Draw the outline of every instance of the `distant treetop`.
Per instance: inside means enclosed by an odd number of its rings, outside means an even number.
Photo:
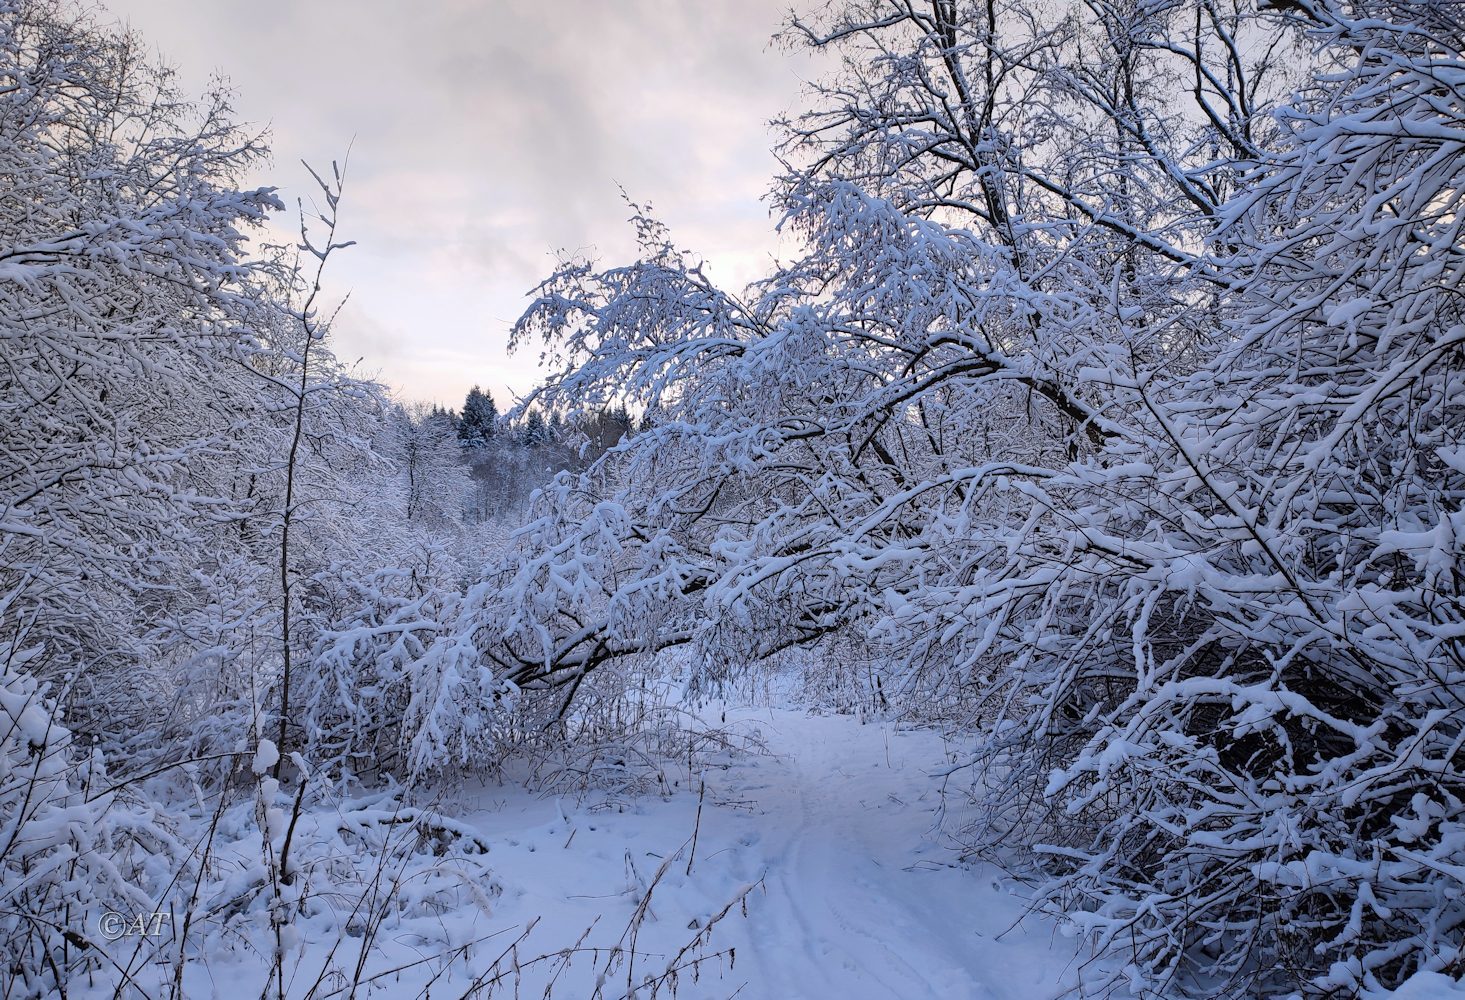
[[[472,447],[483,446],[491,440],[495,433],[498,416],[497,408],[490,394],[476,385],[468,392],[458,426],[458,435],[461,445]]]

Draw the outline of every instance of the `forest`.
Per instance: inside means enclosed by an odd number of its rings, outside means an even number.
[[[227,86],[191,94],[145,39],[99,7],[65,0],[0,0],[0,997],[542,997],[546,1000],[966,998],[1424,998],[1465,996],[1465,2],[1434,0],[843,0],[791,12],[774,43],[831,56],[798,105],[770,122],[772,219],[794,250],[745,287],[724,288],[648,206],[626,200],[638,252],[624,261],[561,254],[504,337],[541,361],[539,383],[515,401],[475,389],[453,408],[410,400],[337,357],[332,263],[350,251],[351,162],[306,150],[312,194],[297,204],[246,182],[272,155],[264,132],[236,118]]]

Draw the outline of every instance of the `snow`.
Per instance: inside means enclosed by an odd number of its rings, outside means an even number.
[[[939,789],[931,774],[946,762],[948,747],[939,733],[786,709],[727,709],[727,723],[752,729],[765,741],[769,753],[736,758],[704,774],[706,793],[690,879],[680,858],[652,900],[659,922],[642,934],[641,946],[655,953],[672,946],[750,883],[746,918],[719,924],[712,937],[713,948],[736,948],[736,961],[703,996],[738,996],[787,1000],[965,998],[1003,1000],[1049,996],[1075,981],[1074,943],[1053,937],[1053,925],[1041,918],[1024,919],[1025,900],[992,869],[958,866],[936,831]],[[641,882],[657,865],[689,840],[696,820],[697,795],[683,775],[671,799],[650,798],[607,809],[595,801],[540,800],[517,789],[482,788],[483,809],[464,816],[494,843],[493,865],[507,885],[495,915],[501,921],[522,922],[541,914],[543,940],[572,940],[596,918],[616,929],[629,917]]]
[[[752,842],[741,862],[748,870],[762,867],[767,893],[749,923],[752,952],[749,993],[754,996],[874,998],[898,997],[1032,997],[1053,993],[1072,954],[1052,942],[1039,921],[1005,933],[1023,915],[1023,901],[996,882],[991,872],[950,866],[948,851],[933,838],[939,796],[929,773],[945,762],[945,747],[936,733],[859,724],[848,716],[805,717],[794,712],[771,712],[761,727],[780,760],[742,764],[741,791],[758,805],[756,814],[725,816],[712,833]]]
[[[271,740],[261,738],[252,763],[252,772],[257,775],[263,775],[276,764],[280,757],[277,747]]]
[[[1458,1000],[1465,997],[1465,982],[1455,981],[1442,974],[1434,972],[1421,972],[1412,976],[1394,991],[1380,991],[1371,995],[1382,1000],[1385,996],[1396,1000]]]
[[[1344,327],[1351,323],[1370,309],[1378,304],[1367,297],[1353,299],[1342,303],[1330,309],[1327,314],[1326,321],[1330,326]]]
[[[749,920],[716,941],[724,945],[739,937],[739,973],[749,996],[803,998],[1028,997],[1052,993],[1073,954],[1055,953],[1044,928],[1023,926],[998,939],[1024,912],[1021,899],[995,884],[992,872],[950,866],[950,855],[933,834],[940,797],[929,773],[944,763],[946,747],[937,733],[860,724],[849,716],[807,716],[794,710],[730,713],[728,719],[756,725],[774,756],[746,759],[709,778],[709,801],[717,804],[704,815],[698,844],[705,868],[692,898],[715,899],[747,881],[761,878],[764,891],[751,902]],[[679,828],[649,813],[644,832],[622,823],[633,844]]]
[[[444,878],[416,889],[420,877],[401,876],[402,898],[435,893],[440,912],[429,921],[389,916],[365,970],[367,977],[454,947],[467,950],[445,968],[435,960],[376,981],[371,996],[416,997],[436,972],[433,994],[460,995],[519,934],[518,961],[523,996],[538,996],[553,978],[556,997],[589,997],[600,983],[611,998],[679,963],[679,951],[712,923],[695,987],[689,970],[679,975],[680,996],[839,1000],[1026,1000],[1076,985],[1082,957],[1046,917],[1028,916],[1022,894],[990,867],[959,865],[936,829],[941,800],[937,773],[956,751],[938,732],[789,709],[712,706],[703,714],[763,743],[767,751],[723,756],[698,773],[667,771],[668,794],[630,797],[591,792],[579,797],[538,795],[518,782],[474,784],[439,805],[452,830],[481,838],[498,892],[479,877],[480,892],[442,894]],[[275,942],[265,939],[188,965],[184,975],[188,996],[254,995],[264,987]],[[361,944],[316,912],[284,927],[286,976],[308,984],[334,952],[350,966]],[[647,917],[632,936],[634,962],[607,969],[604,957],[626,938],[638,909]],[[352,813],[346,826],[416,813],[366,809]]]

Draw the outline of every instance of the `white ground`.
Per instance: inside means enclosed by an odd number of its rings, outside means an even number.
[[[736,911],[716,927],[708,950],[737,949],[733,968],[711,963],[696,985],[684,980],[679,997],[740,997],[752,1000],[966,1000],[1022,1000],[1055,996],[1075,980],[1074,946],[1040,918],[1014,925],[1024,913],[1022,901],[990,872],[954,867],[934,828],[940,796],[929,773],[943,763],[946,749],[939,734],[833,716],[767,709],[728,712],[728,722],[758,730],[770,753],[738,759],[727,768],[705,771],[706,791],[691,878],[679,858],[651,895],[656,921],[643,931],[637,947],[652,954],[639,961],[633,981],[660,968],[699,923],[749,883],[762,882],[748,896],[747,917]],[[617,813],[500,792],[491,809],[464,817],[495,843],[494,868],[508,888],[494,917],[516,923],[542,913],[537,939],[571,941],[599,915],[595,942],[613,944],[640,896],[628,891],[627,855],[644,881],[693,834],[697,796],[684,788],[667,802],[653,796]]]
[[[437,863],[429,852],[402,880],[402,896],[442,903],[386,919],[360,972],[363,939],[351,899],[332,879],[353,877],[350,864],[311,862],[309,914],[290,918],[284,995],[293,998],[519,997],[558,1000],[928,1000],[1036,1000],[1060,995],[1080,974],[1073,942],[1040,917],[1023,921],[1024,901],[990,870],[955,866],[935,827],[940,797],[931,773],[945,763],[947,749],[938,733],[789,710],[727,710],[726,723],[765,744],[767,752],[714,758],[711,766],[667,768],[668,793],[612,798],[600,793],[546,799],[512,782],[463,790],[438,806],[443,814],[479,832],[491,849],[485,859],[502,892],[488,899],[482,870]],[[182,984],[187,997],[249,998],[278,992],[265,984],[272,950],[266,894],[255,891],[249,912],[210,936],[195,934]],[[259,835],[246,811],[215,855],[236,887],[259,886]],[[129,964],[138,996],[166,996],[172,963],[155,964],[144,957]],[[741,892],[746,906],[733,906],[699,949],[681,952]],[[683,966],[674,994],[663,980],[654,995],[644,977],[662,974],[670,962]],[[112,983],[105,976],[73,987],[75,996],[112,996]],[[611,951],[633,945],[627,929],[643,900],[647,905],[629,957]],[[332,826],[337,817],[325,808],[308,815],[315,827]],[[708,960],[694,971],[685,963],[700,954]],[[723,708],[714,706],[707,717],[723,723]],[[469,872],[472,888],[451,871]],[[484,976],[501,979],[491,992]]]

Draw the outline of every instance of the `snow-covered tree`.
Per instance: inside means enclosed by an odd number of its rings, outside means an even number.
[[[461,460],[455,427],[445,413],[419,405],[397,408],[389,419],[388,438],[382,450],[395,463],[403,492],[403,512],[408,520],[443,527],[458,522],[462,515],[468,487],[468,473]]]
[[[827,9],[819,22],[794,21],[790,37],[845,53],[844,71],[816,89],[814,109],[789,121],[778,199],[805,252],[745,296],[722,292],[640,212],[641,259],[606,271],[571,259],[546,281],[515,338],[543,338],[564,367],[528,404],[574,414],[622,398],[652,414],[648,428],[543,495],[506,585],[508,628],[484,650],[522,688],[575,690],[589,671],[671,646],[694,644],[712,668],[849,636],[879,656],[896,692],[957,691],[972,708],[973,752],[963,766],[983,810],[961,838],[1018,869],[1101,950],[1122,952],[1135,989],[1249,996],[1387,986],[1416,968],[1457,970],[1465,930],[1458,871],[1461,621],[1459,336],[1462,31],[1449,4],[1154,5],[1096,2],[1058,10],[1013,4],[867,2]]]
[[[543,448],[553,443],[555,439],[554,433],[543,413],[536,409],[530,409],[517,429],[517,439],[520,445],[527,448]]]
[[[785,123],[787,172],[777,186],[786,224],[802,234],[807,252],[744,298],[717,290],[654,222],[638,212],[642,261],[602,273],[572,260],[543,286],[541,299],[518,325],[519,341],[543,334],[565,369],[531,401],[575,415],[623,399],[646,411],[649,430],[614,454],[631,524],[607,529],[593,517],[582,533],[596,538],[608,529],[633,550],[668,532],[697,570],[662,567],[679,577],[725,579],[705,621],[749,612],[750,588],[779,606],[769,616],[788,632],[778,642],[811,639],[877,614],[909,573],[934,584],[938,565],[959,578],[976,528],[961,523],[990,514],[1000,535],[1030,502],[1015,494],[987,511],[980,501],[997,479],[1041,477],[1119,437],[1115,416],[1096,407],[1106,388],[1081,376],[1113,354],[1183,352],[1216,330],[1204,313],[1216,290],[1195,276],[1232,161],[1215,157],[1217,136],[1245,134],[1256,112],[1233,102],[1218,120],[1180,114],[1164,85],[1182,69],[1201,74],[1196,101],[1220,101],[1238,78],[1255,98],[1272,66],[1269,50],[1248,63],[1227,43],[1248,26],[1245,15],[1213,10],[1189,48],[1175,41],[1178,11],[1125,20],[1105,6],[1086,19],[1010,5],[860,3],[825,9],[826,23],[793,22],[788,38],[847,50],[847,73],[817,88],[814,109]],[[1131,118],[1144,122],[1124,169],[1144,174],[1121,214],[1108,196],[1115,158],[1104,144]],[[1133,35],[1128,58],[1101,72],[1089,66],[1081,42],[1099,31]],[[854,554],[898,540],[902,557],[881,556],[882,580],[863,573]],[[1107,98],[1126,73],[1132,84],[1124,108]],[[650,483],[665,483],[679,498],[650,493]],[[808,604],[807,614],[785,614],[787,601]],[[852,543],[849,525],[866,525]]]
[[[279,203],[269,189],[240,192],[234,184],[264,152],[252,136],[232,124],[226,92],[216,90],[198,107],[181,98],[169,74],[152,63],[136,37],[96,27],[87,16],[46,0],[10,0],[0,5],[0,214],[0,527],[0,634],[25,636],[13,646],[43,648],[29,669],[52,677],[71,674],[78,694],[148,658],[144,623],[165,593],[196,526],[230,518],[234,509],[228,486],[210,475],[210,457],[230,450],[252,404],[241,367],[252,350],[248,331],[256,308],[249,271],[239,263],[246,231]]]
[[[1152,442],[1142,462],[1089,473],[1111,505],[1090,508],[1076,525],[1118,551],[1086,572],[1108,574],[1111,597],[1081,624],[1131,646],[1108,666],[1084,643],[1090,661],[1047,674],[1049,698],[1123,666],[1125,685],[1087,709],[1090,730],[1077,752],[1059,758],[1046,790],[1071,815],[1105,818],[1099,832],[1055,844],[1053,897],[1085,900],[1084,924],[1103,942],[1123,937],[1144,979],[1222,975],[1238,993],[1282,992],[1301,982],[1316,992],[1342,994],[1395,983],[1414,970],[1460,972],[1465,913],[1460,904],[1462,777],[1458,750],[1465,709],[1456,692],[1465,662],[1461,610],[1465,548],[1456,529],[1465,492],[1459,455],[1465,421],[1459,392],[1465,319],[1460,303],[1465,167],[1465,32],[1450,4],[1363,3],[1290,8],[1321,56],[1314,80],[1275,115],[1282,134],[1256,159],[1224,212],[1212,266],[1233,283],[1224,303],[1227,335],[1200,370],[1178,378],[1153,368],[1114,372],[1116,399],[1140,415]],[[1034,738],[1055,721],[1052,708],[1029,720]]]
[[[267,150],[233,122],[225,90],[187,101],[135,36],[63,1],[0,0],[0,952],[0,994],[62,995],[100,967],[123,982],[158,953],[99,939],[96,922],[104,912],[202,914],[199,885],[212,876],[211,837],[175,838],[174,817],[213,797],[220,817],[238,788],[236,765],[268,742],[273,756],[254,771],[264,825],[274,827],[276,779],[296,782],[300,803],[311,763],[422,774],[487,755],[513,691],[472,654],[494,596],[486,586],[466,591],[434,518],[457,519],[451,487],[464,476],[451,451],[447,495],[401,483],[439,458],[447,432],[435,419],[404,474],[380,387],[351,377],[325,343],[330,315],[320,270],[334,250],[340,173],[319,184],[320,205],[302,206],[301,245],[290,249],[252,246],[248,238],[268,212],[284,208],[271,189],[238,190]],[[150,795],[186,774],[189,793],[166,809]],[[189,916],[174,943],[180,971],[184,958]]]
[[[497,432],[498,412],[491,394],[474,385],[466,396],[461,415],[458,420],[457,433],[462,444],[469,447],[481,447],[491,442]]]

